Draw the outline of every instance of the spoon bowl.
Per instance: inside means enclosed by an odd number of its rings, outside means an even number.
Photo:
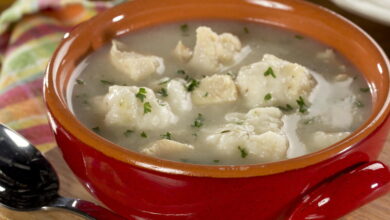
[[[0,203],[4,206],[11,209],[19,211],[30,211],[43,209],[58,208],[66,209],[85,217],[89,219],[125,219],[105,209],[88,201],[62,197],[58,194],[59,186],[59,180],[54,169],[51,165],[36,148],[23,137],[11,129],[1,124],[0,125]]]

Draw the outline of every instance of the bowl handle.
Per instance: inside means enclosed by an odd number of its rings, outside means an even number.
[[[319,220],[328,219],[337,219],[365,204],[385,194],[390,191],[390,171],[388,167],[381,162],[375,161],[365,163],[347,172],[341,174],[325,182],[315,189],[303,196],[301,200],[287,219],[292,220],[314,219]]]

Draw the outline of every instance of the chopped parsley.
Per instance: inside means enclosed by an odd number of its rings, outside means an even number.
[[[76,82],[78,85],[84,85],[85,84],[83,80],[79,79],[77,79]]]
[[[197,133],[192,133],[192,136],[197,137]]]
[[[246,149],[241,147],[242,146],[238,146],[238,151],[239,149],[242,158],[246,158],[248,154],[248,153]]]
[[[272,99],[272,97],[271,93],[268,93],[264,96],[264,100],[267,101]]]
[[[180,29],[183,33],[187,33],[189,29],[189,28],[188,24],[182,24],[181,26],[180,24]]]
[[[176,74],[185,75],[186,73],[184,70],[180,69],[176,71]]]
[[[183,158],[179,160],[182,162],[188,162],[188,159]]]
[[[151,112],[152,107],[150,103],[149,102],[145,102],[144,105],[144,114],[146,114],[150,112]]]
[[[313,118],[309,118],[311,119],[308,119],[304,121],[303,122],[304,125],[312,124],[313,123],[315,119]]]
[[[100,80],[101,83],[105,85],[114,85],[114,83],[110,81],[106,80]]]
[[[246,34],[249,34],[249,29],[246,27],[244,27],[243,30]]]
[[[146,93],[147,93],[145,88],[139,88],[139,90],[137,94],[136,95],[135,94],[136,98],[140,99],[141,102],[144,102],[144,100],[146,97]]]
[[[269,76],[270,75],[274,78],[276,78],[276,74],[275,76],[273,69],[270,67],[264,72],[264,76]]]
[[[215,163],[219,163],[220,161],[221,160],[216,160],[218,159],[212,161]]]
[[[293,110],[293,107],[291,105],[287,104],[286,104],[285,108],[284,106],[278,106],[279,109],[286,112]]]
[[[162,88],[158,90],[157,93],[163,97],[167,97],[168,95],[168,93],[166,89],[164,88]]]
[[[122,134],[126,137],[128,137],[135,131],[131,130],[127,130]]]
[[[366,87],[367,88],[360,88],[359,90],[364,93],[366,93],[370,91],[370,89]]]
[[[204,119],[202,115],[203,114],[198,113],[198,115],[195,119],[192,125],[191,126],[193,127],[200,128],[202,125],[203,127]]]
[[[295,35],[294,37],[297,39],[301,40],[305,38],[304,37],[300,35]]]
[[[168,83],[171,79],[167,79],[167,80],[161,82],[157,85],[163,85]]]
[[[307,106],[304,100],[300,95],[298,100],[296,100],[296,101],[299,107],[299,112],[304,113],[307,111]]]
[[[236,78],[235,74],[229,71],[230,72],[225,73],[230,76],[231,76],[232,79],[235,79]]]
[[[161,135],[160,134],[161,138],[165,139],[172,140],[171,133],[169,132],[165,132],[167,133]]]
[[[141,137],[146,138],[147,138],[147,135],[143,130],[140,135]]]
[[[207,91],[203,96],[203,97],[207,97],[209,94]]]
[[[361,101],[357,100],[354,102],[354,103],[356,107],[360,108],[364,107],[364,105]]]
[[[220,132],[221,134],[230,132],[230,130],[224,130]]]
[[[92,129],[95,133],[99,133],[100,132],[100,128],[98,125],[97,127],[93,127]]]
[[[186,86],[187,91],[191,92],[192,91],[197,87],[200,85],[200,81],[194,79],[190,79]]]
[[[88,105],[89,104],[88,100],[83,100],[83,104]]]

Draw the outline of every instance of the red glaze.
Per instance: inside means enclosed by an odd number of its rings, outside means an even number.
[[[49,112],[49,118],[59,146],[67,163],[86,188],[111,209],[128,218],[139,216],[147,218],[160,219],[303,219],[319,215],[324,219],[335,219],[389,191],[389,169],[380,163],[369,163],[375,161],[383,147],[390,128],[389,111],[389,63],[380,48],[364,33],[356,27],[334,14],[304,2],[292,0],[277,0],[273,1],[253,0],[242,1],[238,0],[197,0],[175,1],[136,0],[121,5],[104,13],[74,29],[57,50],[48,68],[45,83],[44,93]],[[142,28],[163,23],[202,18],[217,19],[244,20],[271,24],[294,30],[323,42],[338,50],[350,60],[364,75],[370,86],[373,97],[373,113],[366,123],[345,140],[318,152],[289,160],[265,164],[237,166],[212,166],[187,164],[157,159],[126,150],[98,136],[79,123],[67,108],[66,93],[70,76],[77,63],[86,55],[96,50],[113,37]],[[318,199],[328,198],[332,199],[318,209]],[[119,22],[112,22],[113,18],[123,14],[123,17]],[[369,169],[374,165],[383,167],[377,170]]]

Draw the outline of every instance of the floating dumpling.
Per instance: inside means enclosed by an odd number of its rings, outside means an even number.
[[[241,68],[236,79],[239,90],[247,106],[251,108],[265,106],[284,106],[288,105],[292,107],[298,107],[298,102],[300,101],[304,102],[308,97],[313,88],[316,84],[308,69],[298,64],[286,61],[269,54],[265,54],[262,60],[247,66]]]
[[[177,116],[173,113],[168,103],[162,101],[156,98],[153,90],[148,88],[132,86],[110,86],[109,91],[104,100],[108,110],[105,116],[105,123],[108,125],[112,125],[130,129],[138,129],[145,130],[160,129],[176,123],[178,120]]]
[[[195,104],[200,105],[216,104],[233,102],[237,100],[237,90],[234,82],[230,76],[226,75],[214,75],[212,76],[206,77],[201,80],[199,85],[192,93],[192,99]]]
[[[133,52],[123,51],[119,49],[120,43],[116,41],[112,41],[112,46],[110,52],[111,61],[114,66],[119,70],[128,76],[131,80],[136,81],[142,80],[155,73],[162,74],[165,68],[164,66],[163,59],[159,57],[151,55],[144,55],[139,53]]]

